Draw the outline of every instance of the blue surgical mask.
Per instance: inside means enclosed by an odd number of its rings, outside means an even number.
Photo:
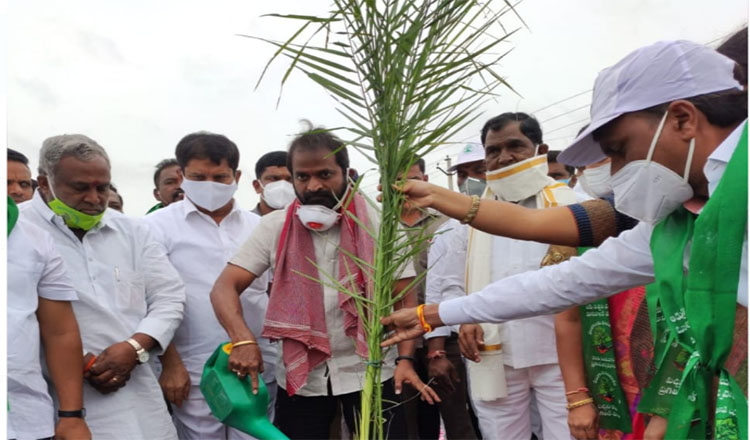
[[[558,179],[557,182],[564,183],[562,184],[569,185],[570,179],[570,178],[566,179]]]

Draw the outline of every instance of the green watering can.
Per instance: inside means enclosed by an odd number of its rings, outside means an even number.
[[[269,399],[268,391],[262,379],[259,382],[258,395],[253,394],[251,381],[249,376],[240,378],[228,368],[228,360],[232,347],[232,343],[224,343],[219,345],[205,364],[200,384],[200,389],[212,413],[218,420],[227,425],[262,440],[289,440],[286,436],[273,425],[267,418],[267,410]]]

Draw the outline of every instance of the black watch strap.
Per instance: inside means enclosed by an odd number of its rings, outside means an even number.
[[[411,356],[397,356],[394,362],[397,366],[401,360],[407,360],[411,361],[412,365],[416,365],[416,361],[415,357]]]
[[[67,417],[74,418],[85,418],[86,412],[85,408],[81,408],[83,409],[72,411],[68,411],[58,410],[58,417],[63,418]]]

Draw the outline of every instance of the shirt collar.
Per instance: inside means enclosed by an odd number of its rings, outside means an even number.
[[[710,154],[704,167],[704,174],[708,182],[709,196],[713,194],[736,148],[744,128],[747,123],[747,118],[725,138],[714,151]]]
[[[207,215],[199,210],[195,204],[186,196],[182,201],[172,203],[175,204],[179,204],[183,211],[183,215],[185,219],[192,213],[197,213],[195,215]],[[235,199],[232,199],[233,202],[231,211],[226,215],[225,219],[236,214],[234,213],[240,211],[238,204]]]

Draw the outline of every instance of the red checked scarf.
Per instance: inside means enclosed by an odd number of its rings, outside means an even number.
[[[288,209],[277,250],[274,278],[263,333],[264,337],[275,340],[282,340],[282,356],[286,371],[286,389],[289,395],[293,395],[306,384],[309,372],[331,357],[331,350],[326,325],[323,285],[317,279],[327,284],[333,284],[324,274],[320,274],[315,264],[315,253],[312,232],[304,226],[295,214],[300,204],[298,199]],[[372,276],[366,276],[352,259],[350,255],[371,265],[373,261],[374,243],[370,235],[349,216],[343,213],[340,222],[341,227],[338,260],[338,281],[350,290],[369,297],[372,291]],[[355,341],[357,354],[367,358],[368,353],[363,326],[354,301],[349,295],[339,291],[339,307],[344,311],[344,333]],[[356,217],[363,224],[369,227],[366,201],[356,192],[344,209]]]

